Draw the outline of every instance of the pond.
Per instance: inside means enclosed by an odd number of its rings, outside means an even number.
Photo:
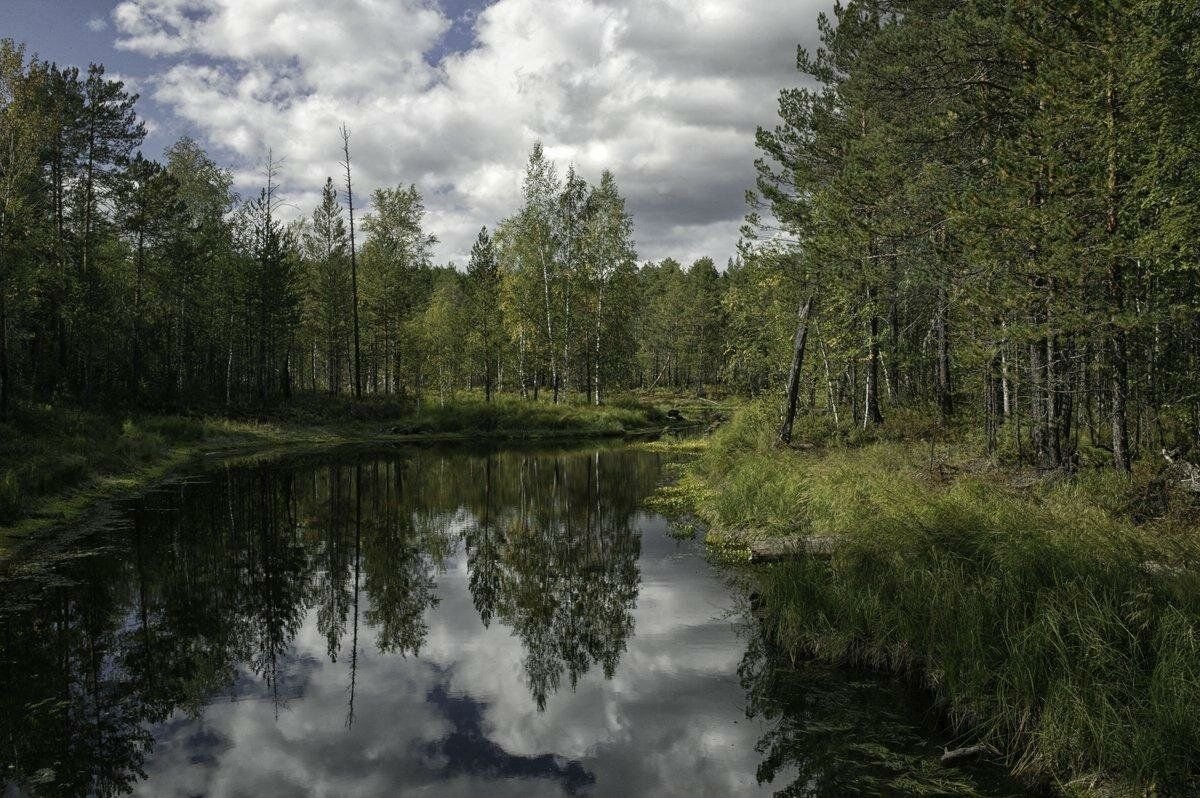
[[[645,500],[662,479],[660,455],[621,445],[568,450],[425,448],[339,451],[273,460],[210,463],[112,510],[105,519],[50,547],[18,553],[0,572],[0,794],[23,795],[283,796],[488,795],[1013,795],[1016,789],[993,770],[944,770],[937,763],[943,738],[923,697],[890,680],[779,660],[750,623],[743,591],[693,543],[674,540],[664,519],[645,509]]]

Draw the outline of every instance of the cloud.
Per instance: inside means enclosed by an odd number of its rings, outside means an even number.
[[[591,180],[610,167],[630,204],[642,258],[713,256],[720,263],[734,251],[745,189],[753,183],[754,128],[772,124],[778,89],[796,83],[795,47],[814,39],[816,13],[826,3],[808,0],[504,0],[463,12],[456,25],[472,25],[471,46],[447,54],[442,43],[455,24],[433,0],[124,0],[113,12],[119,47],[159,59],[165,66],[153,80],[152,97],[202,134],[220,155],[234,160],[248,190],[267,147],[286,156],[283,179],[297,205],[306,209],[338,162],[338,127],[344,120],[352,130],[358,181],[365,188],[415,181],[426,196],[431,231],[441,238],[441,259],[463,259],[480,224],[492,224],[515,209],[524,160],[533,141],[540,139],[563,168],[571,161]]]
[[[277,691],[239,665],[236,686],[227,697],[210,701],[196,718],[181,711],[151,729],[157,742],[145,766],[150,780],[134,785],[135,794],[161,796],[212,795],[316,795],[361,796],[420,793],[455,796],[561,796],[582,782],[587,795],[767,795],[787,782],[759,786],[754,777],[760,757],[754,745],[772,726],[771,720],[744,716],[745,695],[735,675],[745,645],[728,616],[735,602],[721,576],[705,562],[698,547],[681,545],[666,536],[666,523],[657,516],[641,516],[640,594],[634,613],[634,631],[611,679],[593,667],[573,690],[564,685],[539,713],[526,689],[524,644],[501,621],[484,628],[473,604],[465,553],[457,549],[438,578],[439,604],[425,613],[430,633],[418,657],[383,654],[372,644],[378,630],[365,625],[360,631],[353,726],[345,727],[350,673],[347,656],[330,663],[314,609],[308,612],[281,665]],[[285,698],[278,711],[272,699],[277,692]]]
[[[86,26],[91,32],[97,33],[105,31],[108,27],[108,23],[103,17],[93,17],[87,21]]]

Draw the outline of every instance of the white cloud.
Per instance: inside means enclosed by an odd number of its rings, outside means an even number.
[[[97,33],[102,32],[108,28],[108,23],[103,17],[93,17],[87,21],[86,26],[91,32]]]
[[[113,12],[121,47],[168,62],[154,81],[153,98],[187,121],[250,176],[268,147],[287,157],[283,179],[303,208],[337,164],[339,123],[351,126],[360,185],[365,188],[415,181],[426,196],[432,231],[442,239],[441,258],[463,258],[480,224],[490,225],[513,210],[527,148],[538,138],[561,164],[573,161],[592,180],[605,168],[613,169],[635,215],[642,258],[714,256],[719,263],[732,254],[743,209],[742,193],[753,182],[754,127],[773,123],[777,90],[796,81],[795,46],[814,37],[817,0],[497,0],[474,16],[474,45],[465,52],[440,55],[441,39],[452,23],[431,0],[124,0]]]
[[[284,706],[277,714],[270,687],[239,665],[237,700],[212,700],[195,719],[180,711],[151,730],[157,741],[146,766],[149,780],[133,786],[137,795],[274,795],[367,796],[413,793],[458,796],[552,796],[571,792],[553,781],[542,756],[549,754],[596,777],[582,792],[591,795],[766,795],[790,783],[790,770],[772,784],[758,785],[753,774],[761,758],[754,745],[772,726],[770,719],[744,717],[745,694],[735,675],[745,645],[728,616],[734,601],[719,573],[705,562],[700,549],[668,539],[662,518],[641,515],[640,587],[631,637],[610,680],[594,665],[573,690],[564,684],[539,712],[525,685],[525,645],[500,619],[484,628],[472,601],[466,555],[459,548],[437,580],[438,604],[424,613],[430,633],[416,658],[380,653],[374,642],[379,630],[364,623],[360,630],[353,727],[345,727],[350,676],[347,639],[338,662],[330,663],[315,609],[308,612],[280,667]],[[465,761],[461,750],[438,753],[438,745],[459,722],[478,720]],[[541,765],[523,773],[502,773],[502,760],[510,757]],[[458,712],[434,699],[438,689],[458,702]],[[455,764],[470,772],[451,778]]]

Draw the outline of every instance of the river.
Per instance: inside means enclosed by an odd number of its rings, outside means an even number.
[[[662,478],[660,454],[614,445],[552,450],[437,448],[346,449],[282,458],[233,461],[214,458],[109,512],[56,545],[29,546],[0,568],[0,794],[9,795],[285,796],[510,795],[1016,795],[1014,787],[994,770],[944,770],[936,761],[945,739],[925,698],[892,679],[779,660],[750,623],[744,591],[693,542],[673,539],[666,520],[645,509],[645,500]]]

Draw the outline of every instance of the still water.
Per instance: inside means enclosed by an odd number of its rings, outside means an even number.
[[[216,462],[115,509],[107,520],[0,566],[0,795],[286,796],[533,795],[1012,795],[1012,787],[988,771],[944,771],[936,763],[942,740],[920,699],[892,682],[778,661],[747,619],[743,593],[691,543],[670,538],[666,521],[643,508],[662,475],[658,455],[620,446],[569,451],[418,449],[343,452],[259,462]]]

